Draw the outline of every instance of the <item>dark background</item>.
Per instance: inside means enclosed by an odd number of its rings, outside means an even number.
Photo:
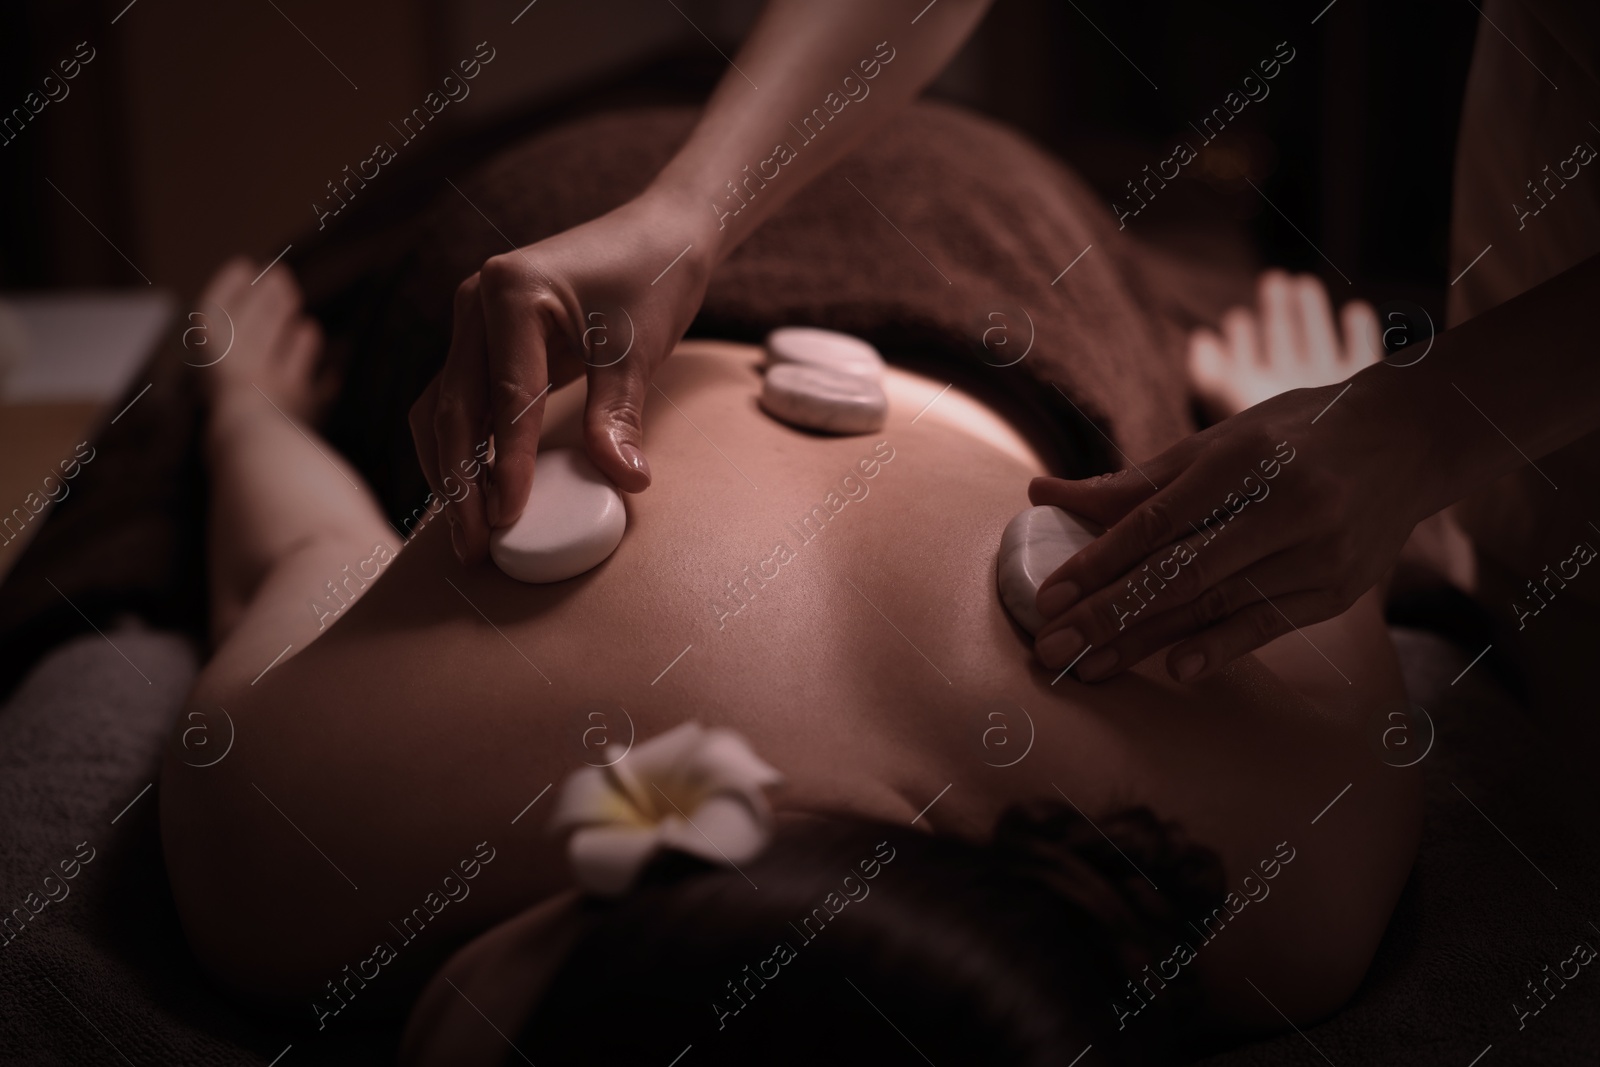
[[[369,0],[319,6],[307,0],[134,0],[11,0],[0,14],[0,113],[9,113],[83,40],[97,51],[61,102],[49,104],[0,155],[0,287],[116,286],[152,284],[189,296],[224,255],[241,250],[265,262],[292,241],[303,247],[316,227],[310,205],[345,164],[353,164],[483,39],[497,50],[466,100],[447,109],[372,189],[336,224],[352,226],[423,201],[441,185],[440,177],[511,127],[527,128],[595,102],[698,99],[726,66],[696,26],[731,55],[759,3],[699,0],[539,0],[511,25],[526,0],[392,4]],[[1413,300],[1442,312],[1452,162],[1461,95],[1478,14],[1468,1],[1387,5],[1365,0],[1308,3],[1072,0],[1000,0],[932,92],[1014,124],[1069,161],[1110,199],[1183,137],[1198,145],[1191,128],[1284,40],[1297,52],[1262,103],[1254,103],[1130,226],[1189,253],[1233,262],[1278,263],[1321,274],[1337,296]]]

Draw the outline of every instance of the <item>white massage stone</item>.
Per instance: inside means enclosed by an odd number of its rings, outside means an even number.
[[[1008,524],[1003,534],[996,567],[998,588],[1002,602],[1013,618],[1030,633],[1037,633],[1045,624],[1036,607],[1036,597],[1043,582],[1070,557],[1092,542],[1103,531],[1057,507],[1039,505],[1020,512]]]
[[[885,362],[872,345],[856,337],[839,332],[807,327],[784,327],[772,330],[765,342],[769,365],[793,363],[819,367],[879,379],[884,372]]]
[[[879,383],[872,378],[799,363],[780,363],[767,369],[760,399],[761,407],[779,419],[804,428],[840,434],[868,433],[882,428],[887,414],[887,397]]]
[[[528,583],[551,583],[574,577],[600,564],[616,549],[626,528],[626,512],[620,493],[580,450],[562,448],[538,453],[531,493],[521,516],[512,526],[495,531],[490,538],[490,553],[497,566],[509,577]]]

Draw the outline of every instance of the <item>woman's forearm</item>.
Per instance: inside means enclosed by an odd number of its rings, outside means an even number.
[[[1595,337],[1595,314],[1600,305],[1600,256],[1596,256],[1437,337],[1431,352],[1413,366],[1376,365],[1353,377],[1350,399],[1380,415],[1376,427],[1390,426],[1398,439],[1413,441],[1426,457],[1424,468],[1437,473],[1423,489],[1422,515],[1430,514],[1506,475],[1600,428],[1600,357]]]
[[[889,3],[854,0],[771,0],[711,98],[689,140],[655,180],[648,195],[663,197],[686,214],[699,256],[713,266],[784,203],[907,105],[945,66],[971,32],[992,0],[895,0]]]
[[[309,428],[293,420],[264,395],[252,390],[225,389],[212,399],[205,437],[209,476],[208,559],[214,640],[239,635],[232,643],[247,659],[270,647],[269,657],[287,644],[300,649],[320,632],[398,553],[401,543],[353,469]]]
[[[642,417],[651,375],[687,330],[706,293],[712,271],[754,228],[907,104],[955,53],[988,5],[984,0],[907,0],[771,0],[681,149],[640,196],[581,226],[490,259],[458,289],[451,349],[442,371],[412,409],[413,433],[430,482],[440,494],[490,426],[497,454],[483,492],[466,496],[450,510],[452,541],[462,562],[475,562],[487,555],[489,531],[517,521],[531,492],[543,414],[539,402],[550,383],[551,366],[588,364],[584,438],[589,455],[614,485],[631,494],[648,488],[651,477],[643,449]],[[639,330],[630,360],[589,361],[590,323],[599,306],[623,304]]]

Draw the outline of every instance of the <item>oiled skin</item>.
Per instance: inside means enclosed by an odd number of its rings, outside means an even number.
[[[1359,982],[1410,867],[1420,816],[1415,772],[1385,767],[1366,740],[1373,718],[1402,700],[1397,665],[1371,594],[1340,618],[1282,639],[1210,682],[1185,688],[1148,669],[1093,687],[1042,670],[995,594],[994,561],[1003,525],[1026,504],[1030,466],[899,399],[879,435],[820,438],[780,425],[759,411],[755,348],[689,343],[659,371],[645,423],[655,485],[629,501],[629,530],[615,554],[595,571],[553,587],[518,584],[488,564],[464,569],[453,559],[444,522],[429,525],[324,635],[258,680],[208,668],[190,702],[193,709],[227,708],[238,734],[228,758],[208,769],[185,765],[175,741],[161,780],[164,837],[174,890],[196,953],[231,987],[299,1011],[383,939],[400,949],[363,1007],[412,994],[431,966],[471,936],[571,884],[559,842],[544,830],[559,783],[572,771],[688,719],[738,730],[788,781],[773,797],[780,813],[845,812],[908,823],[937,796],[917,826],[980,837],[1010,803],[1066,796],[1094,820],[1123,805],[1147,804],[1223,856],[1231,888],[1286,841],[1296,857],[1196,960],[1222,1022],[1274,1026],[1332,1011]],[[404,946],[392,927],[484,840],[496,856],[415,942]],[[793,530],[810,508],[855,494],[808,544]],[[545,440],[571,439],[575,396],[552,396]],[[723,589],[748,569],[771,576],[736,615]],[[783,541],[794,558],[764,564]],[[902,387],[932,397],[939,383]]]

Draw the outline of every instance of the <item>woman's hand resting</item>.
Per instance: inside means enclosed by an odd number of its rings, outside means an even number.
[[[585,373],[589,379],[583,438],[590,458],[622,491],[639,492],[650,484],[650,470],[642,452],[642,413],[653,373],[683,335],[703,299],[712,263],[712,242],[692,231],[683,207],[647,194],[597,219],[534,244],[493,257],[456,289],[452,342],[445,365],[412,407],[410,422],[421,465],[434,492],[454,502],[446,509],[456,554],[466,563],[484,558],[490,530],[516,522],[530,495],[547,390]]]

